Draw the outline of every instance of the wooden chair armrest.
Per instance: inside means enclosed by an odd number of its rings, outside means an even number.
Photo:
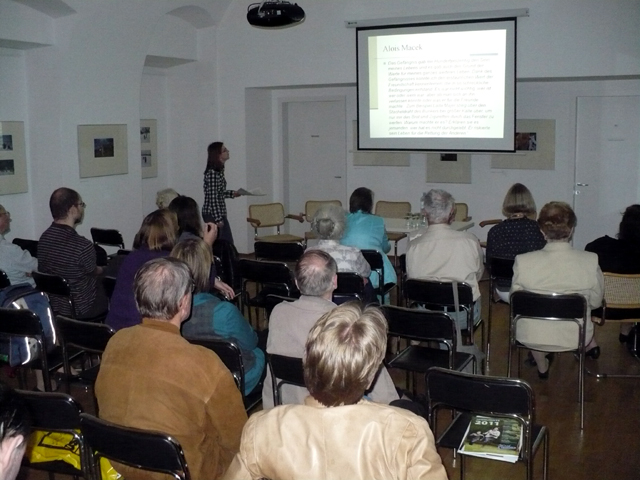
[[[305,217],[304,213],[301,213],[297,215],[291,214],[286,215],[285,218],[298,220],[301,223],[305,222],[304,221],[304,217]]]
[[[247,218],[246,220],[255,228],[257,228],[260,226],[261,222],[257,219],[256,219],[248,217]]]
[[[481,228],[486,226],[489,225],[493,225],[501,223],[503,221],[500,219],[492,219],[488,220],[484,220],[478,223]]]

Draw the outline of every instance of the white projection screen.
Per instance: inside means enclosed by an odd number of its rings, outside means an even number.
[[[502,18],[489,20],[436,23],[357,28],[358,150],[376,150],[514,152],[515,123],[516,35],[516,18]]]

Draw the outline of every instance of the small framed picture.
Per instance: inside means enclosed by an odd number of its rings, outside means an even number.
[[[127,126],[123,124],[115,124],[111,125],[78,125],[78,142],[80,178],[125,174],[128,173],[128,157]]]

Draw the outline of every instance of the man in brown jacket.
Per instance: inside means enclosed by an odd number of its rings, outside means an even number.
[[[193,480],[207,480],[219,478],[226,470],[239,447],[242,429],[247,420],[241,396],[230,373],[215,353],[203,347],[192,345],[180,336],[180,324],[190,316],[193,282],[187,265],[177,259],[161,258],[146,263],[137,273],[134,282],[134,292],[137,305],[143,319],[141,324],[118,331],[105,350],[95,388],[101,418],[125,426],[164,432],[171,435],[180,442]],[[117,465],[114,467],[129,480],[162,478],[162,476]]]

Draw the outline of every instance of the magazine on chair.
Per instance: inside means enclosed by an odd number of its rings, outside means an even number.
[[[473,415],[458,451],[462,454],[514,463],[518,460],[522,442],[522,427],[517,420],[508,418],[496,418]]]

